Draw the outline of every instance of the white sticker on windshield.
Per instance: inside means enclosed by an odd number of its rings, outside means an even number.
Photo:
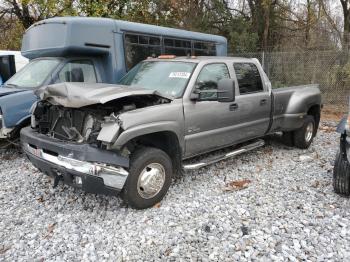
[[[191,74],[188,72],[171,72],[169,76],[169,78],[182,78],[187,79],[189,78]]]

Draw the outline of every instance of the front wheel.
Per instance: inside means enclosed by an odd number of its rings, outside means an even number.
[[[161,201],[167,192],[170,186],[172,178],[172,162],[168,155],[160,149],[148,147],[144,147],[133,152],[130,158],[130,164],[129,175],[124,187],[122,194],[123,199],[132,207],[138,209],[143,209],[151,207]]]
[[[335,192],[339,194],[349,196],[350,194],[350,164],[346,158],[342,157],[341,153],[339,152],[338,151],[336,158],[333,173],[333,187]]]
[[[303,126],[297,130],[296,129],[293,133],[293,138],[294,146],[301,149],[307,149],[311,144],[316,133],[316,127],[315,120],[313,116],[307,115],[306,117],[305,115]]]

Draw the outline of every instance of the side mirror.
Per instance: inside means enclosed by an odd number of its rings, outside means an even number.
[[[218,83],[218,102],[234,102],[235,100],[235,83],[233,79],[221,79]]]
[[[198,88],[194,88],[196,89],[191,93],[190,98],[190,100],[197,101],[195,100],[199,100],[200,96],[200,92],[199,92]]]

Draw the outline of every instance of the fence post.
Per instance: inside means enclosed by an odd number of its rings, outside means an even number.
[[[266,73],[265,66],[265,54],[263,50],[262,53],[262,67]]]

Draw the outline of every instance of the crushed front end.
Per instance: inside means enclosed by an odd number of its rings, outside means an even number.
[[[93,108],[76,109],[53,105],[47,102],[43,101],[37,104],[32,115],[32,127],[22,128],[21,135],[21,141],[22,147],[31,162],[41,171],[50,176],[54,177],[56,185],[59,180],[67,184],[81,188],[86,191],[92,193],[112,193],[120,191],[123,187],[128,175],[129,162],[128,157],[116,151],[106,150],[106,146],[101,142],[97,140],[98,135],[106,120],[104,116],[108,114],[107,109]]]
[[[41,171],[55,179],[55,186],[60,181],[92,193],[114,193],[122,190],[129,174],[129,152],[127,148],[119,149],[113,148],[113,144],[123,130],[123,122],[118,117],[125,112],[170,101],[146,90],[132,89],[116,86],[82,85],[65,83],[58,85],[49,86],[43,90],[45,97],[31,108],[31,127],[21,129],[21,145],[29,160]],[[75,90],[78,94],[70,94],[68,90]],[[63,91],[67,93],[57,93]]]

